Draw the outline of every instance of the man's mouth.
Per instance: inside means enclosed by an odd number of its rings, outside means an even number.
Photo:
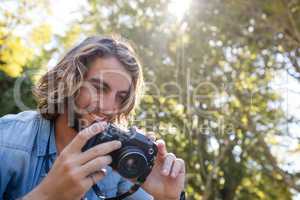
[[[106,116],[101,116],[93,114],[90,114],[92,119],[94,120],[92,120],[94,124],[94,122],[106,121],[107,122],[108,121],[108,117]]]
[[[110,118],[108,116],[98,115],[92,113],[88,113],[90,114],[80,116],[78,115],[76,119],[75,126],[74,128],[79,132],[81,130],[88,127],[94,123],[103,121],[108,122],[110,121]]]

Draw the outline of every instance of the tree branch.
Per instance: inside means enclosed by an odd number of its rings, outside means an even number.
[[[208,175],[207,180],[205,186],[205,192],[202,198],[204,199],[202,200],[208,200],[211,194],[212,190],[212,181],[213,177],[217,172],[217,168],[224,159],[228,150],[229,150],[233,143],[233,141],[228,140],[224,140],[228,143],[225,143],[225,147],[222,149],[218,157],[216,158],[211,171]]]

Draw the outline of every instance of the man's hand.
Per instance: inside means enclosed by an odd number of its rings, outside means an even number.
[[[107,154],[121,147],[121,143],[118,141],[112,141],[100,144],[82,153],[81,149],[91,137],[104,130],[106,125],[106,122],[98,122],[85,129],[78,133],[70,143],[63,150],[55,162],[46,178],[32,191],[22,199],[38,199],[45,200],[43,199],[70,200],[79,199],[83,197],[86,192],[91,188],[91,186],[103,178],[105,174],[102,169],[112,162],[112,158]]]
[[[180,194],[184,190],[185,173],[185,164],[182,159],[178,158],[172,153],[168,153],[166,149],[165,142],[162,140],[158,140],[156,143],[158,147],[158,153],[156,161],[154,166],[151,172],[142,186],[142,188],[150,194],[157,200],[179,200]]]

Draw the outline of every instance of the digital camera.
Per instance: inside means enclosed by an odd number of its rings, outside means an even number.
[[[82,149],[84,151],[98,144],[114,140],[119,140],[122,144],[121,148],[114,151],[109,154],[112,158],[112,163],[109,165],[123,177],[132,179],[137,178],[144,175],[148,175],[152,168],[158,151],[156,144],[144,135],[138,132],[135,128],[131,128],[127,131],[122,130],[113,124],[109,124],[103,132],[98,134],[94,136],[90,139],[88,141]]]

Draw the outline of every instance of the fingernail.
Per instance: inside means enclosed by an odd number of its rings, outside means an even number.
[[[165,144],[164,140],[160,139],[156,141],[159,145],[165,145]]]
[[[93,132],[96,132],[100,129],[101,125],[97,123],[95,123],[90,126],[90,127]]]
[[[168,171],[165,169],[162,171],[163,175],[168,175]]]
[[[106,127],[106,122],[99,122],[97,123],[96,124],[97,128],[101,129],[105,129]]]
[[[171,176],[174,178],[176,177],[176,174],[174,173],[173,172]]]
[[[100,169],[101,172],[106,175],[107,171],[105,168]]]
[[[116,142],[116,147],[121,147],[122,145],[123,144],[119,141]]]
[[[107,122],[105,121],[100,121],[99,123],[103,126],[107,126]]]

